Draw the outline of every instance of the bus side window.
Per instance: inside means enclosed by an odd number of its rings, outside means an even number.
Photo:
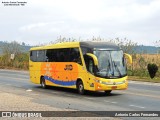
[[[59,56],[59,62],[65,62],[64,58],[64,54],[63,51],[60,51]]]
[[[84,58],[87,70],[89,72],[92,74],[94,74],[94,69],[93,71],[94,66],[93,61],[89,56],[85,55],[84,54]]]
[[[70,62],[75,62],[81,65],[82,65],[82,63],[79,50],[78,48],[71,48],[70,53]]]
[[[55,54],[56,50],[52,49],[48,49],[47,51],[46,49],[45,61],[48,62],[55,62],[56,61],[55,58],[56,60]]]
[[[87,53],[92,53],[92,50],[89,48],[85,47],[81,47],[82,53],[84,55]]]
[[[34,62],[36,62],[37,58],[37,51],[35,50],[33,51],[31,51],[30,54],[30,60]]]
[[[94,73],[93,70],[93,60],[89,60],[89,66],[88,64],[89,68],[89,72],[93,74]]]
[[[38,50],[37,53],[37,62],[44,62],[45,60],[45,50]]]

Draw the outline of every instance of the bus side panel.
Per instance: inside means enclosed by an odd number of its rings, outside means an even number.
[[[75,88],[76,86],[76,82],[78,75],[78,67],[76,63],[70,62],[45,62],[47,63],[42,63],[41,70],[41,75],[45,77],[46,83],[47,85],[56,86],[66,87],[71,88]]]

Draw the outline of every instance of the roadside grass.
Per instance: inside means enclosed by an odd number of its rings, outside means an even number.
[[[136,81],[149,82],[160,83],[160,78],[158,77],[156,77],[152,79],[150,77],[146,77],[132,76],[128,76],[128,80]]]

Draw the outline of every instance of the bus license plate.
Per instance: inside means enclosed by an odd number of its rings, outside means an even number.
[[[118,87],[116,86],[112,86],[112,90],[116,89]]]

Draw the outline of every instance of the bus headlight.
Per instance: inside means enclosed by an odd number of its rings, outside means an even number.
[[[126,83],[126,80],[124,80],[120,82],[116,82],[112,81],[110,82],[106,82],[99,80],[95,79],[95,82],[102,84],[109,85],[115,85],[122,84]]]
[[[95,79],[95,82],[99,83],[103,83],[101,82],[103,81]]]

